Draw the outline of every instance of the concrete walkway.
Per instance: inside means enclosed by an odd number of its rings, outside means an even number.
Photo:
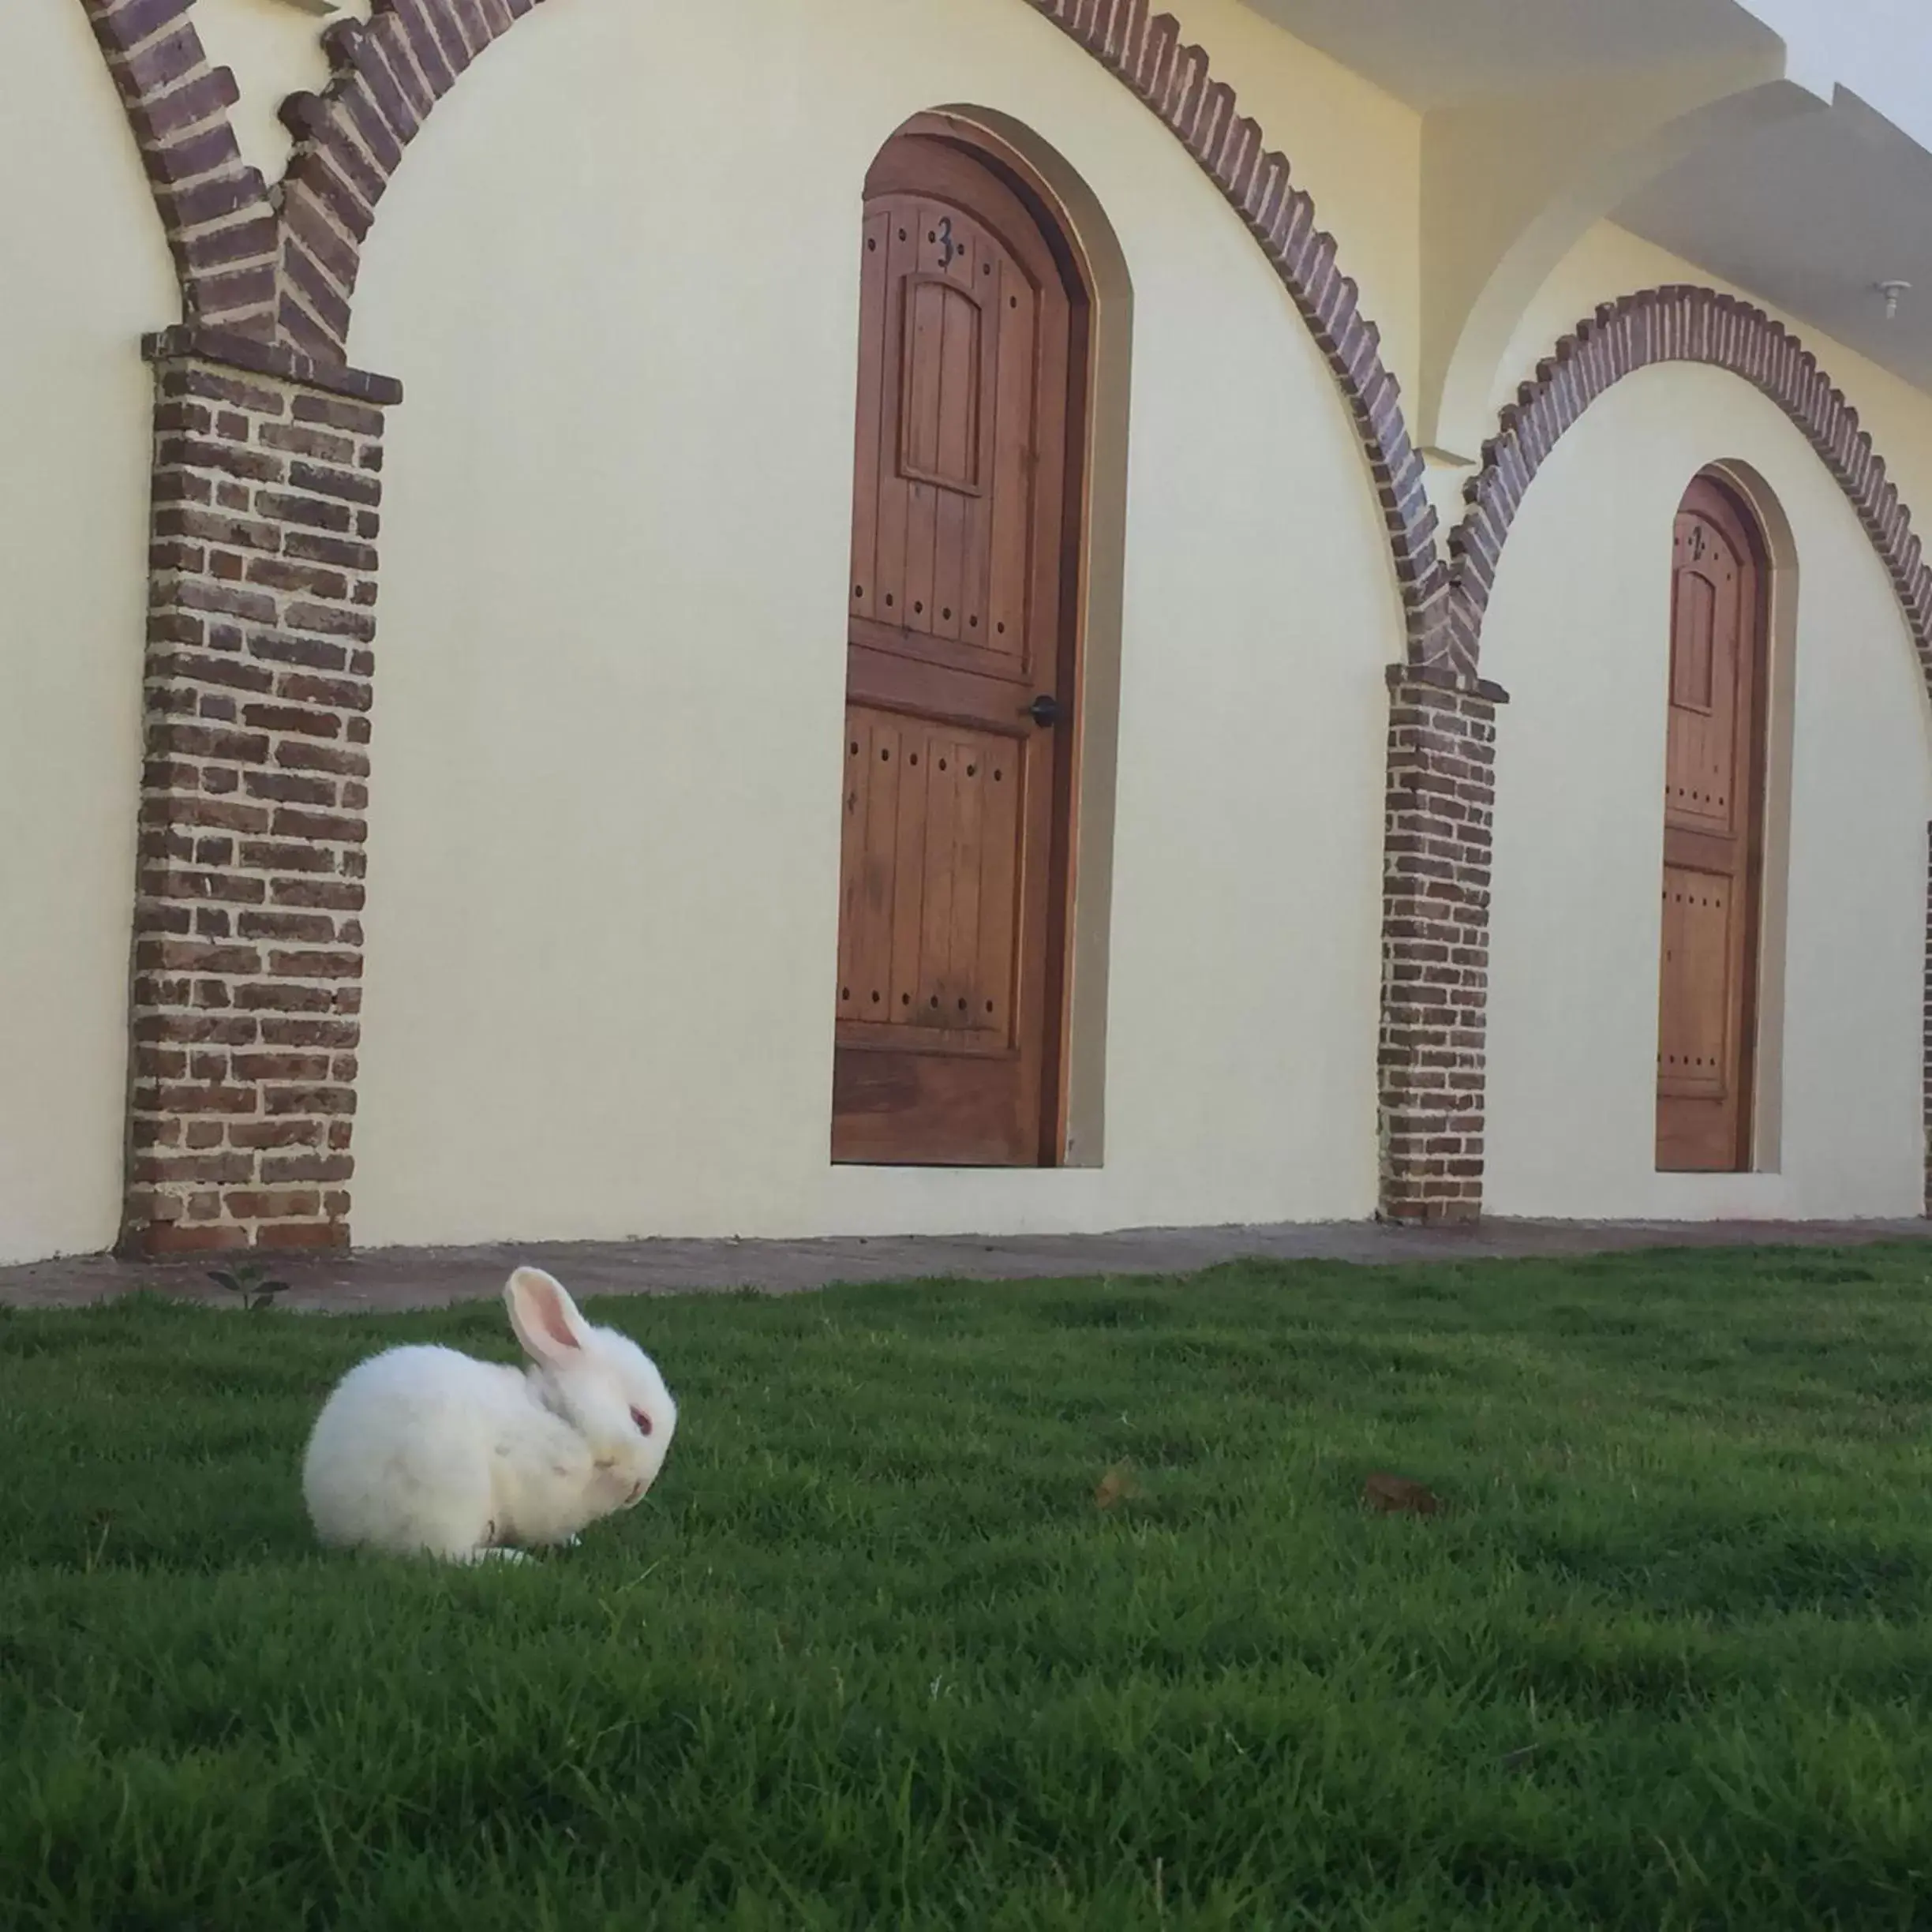
[[[1883,1241],[1932,1241],[1932,1222],[1919,1220],[1831,1222],[1489,1221],[1472,1229],[1432,1230],[1366,1222],[1145,1230],[1098,1235],[756,1241],[675,1239],[373,1249],[326,1257],[260,1256],[272,1275],[292,1284],[280,1305],[324,1312],[375,1312],[435,1305],[497,1294],[511,1267],[525,1261],[549,1268],[577,1294],[669,1293],[751,1286],[770,1292],[798,1291],[844,1282],[889,1282],[938,1278],[1002,1279],[1188,1272],[1238,1258],[1331,1259],[1363,1264],[1582,1255],[1644,1248],[1773,1245],[1833,1245]],[[92,1255],[0,1268],[0,1304],[22,1307],[79,1306],[145,1287],[187,1299],[232,1304],[234,1298],[207,1279],[219,1257],[159,1265]]]

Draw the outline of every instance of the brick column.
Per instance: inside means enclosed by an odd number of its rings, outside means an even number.
[[[1383,1218],[1408,1221],[1473,1221],[1481,1215],[1484,1163],[1485,1047],[1496,710],[1507,697],[1500,687],[1444,669],[1405,665],[1390,667],[1391,712],[1386,800],[1383,945],[1383,998],[1379,1057]]]
[[[128,1163],[121,1252],[147,1256],[227,1249],[346,1247],[361,1000],[365,826],[383,407],[400,399],[399,384],[223,331],[174,328],[144,343],[157,373],[144,751],[133,940]]]

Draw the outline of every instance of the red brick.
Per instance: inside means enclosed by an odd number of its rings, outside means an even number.
[[[250,558],[246,565],[247,581],[285,591],[299,591],[322,599],[343,600],[347,597],[348,582],[341,573],[313,564],[275,556],[264,556]]]
[[[340,672],[348,666],[349,647],[322,639],[268,632],[256,632],[250,635],[249,647],[251,655],[269,662],[296,665],[328,672]]]
[[[248,1230],[230,1223],[212,1223],[195,1226],[156,1224],[134,1230],[122,1243],[124,1250],[157,1256],[180,1253],[202,1253],[230,1251],[249,1246]]]
[[[338,802],[339,782],[330,777],[308,777],[283,772],[251,771],[244,774],[244,788],[250,796],[331,807]]]
[[[380,436],[384,421],[380,410],[343,398],[304,392],[294,396],[291,414],[298,421],[323,424],[358,436]]]
[[[244,983],[235,988],[234,1005],[251,1012],[311,1013],[330,1013],[341,1011],[341,987],[312,985],[287,980]]]
[[[353,1049],[359,1043],[359,1023],[350,1020],[268,1017],[258,1022],[262,1044],[270,1046]]]
[[[365,903],[365,889],[360,882],[343,880],[303,878],[276,880],[271,887],[271,897],[277,904],[317,906],[350,912],[360,911]]]
[[[355,1092],[348,1088],[333,1085],[273,1087],[264,1089],[262,1095],[265,1112],[271,1116],[305,1115],[350,1115],[355,1112]]]
[[[258,950],[252,946],[212,945],[200,941],[143,938],[135,945],[135,963],[137,971],[201,972],[227,975],[256,973],[260,970],[261,960]]]
[[[204,66],[204,55],[191,22],[141,42],[139,47],[119,50],[109,63],[117,84],[129,101],[137,103],[158,94]]]
[[[283,620],[288,628],[329,636],[344,637],[365,642],[373,638],[375,627],[374,618],[366,612],[303,602],[290,604],[283,614]]]
[[[227,1195],[223,1204],[230,1215],[245,1219],[292,1219],[313,1217],[320,1213],[320,1194],[313,1189],[235,1189]]]
[[[347,435],[299,424],[271,424],[264,425],[259,439],[264,446],[333,463],[343,464],[353,462],[356,446],[353,439]]]
[[[178,1083],[163,1084],[154,1095],[153,1110],[185,1115],[202,1114],[253,1114],[256,1110],[258,1095],[253,1088],[235,1086]]]
[[[352,504],[373,507],[380,504],[382,488],[379,482],[363,474],[299,459],[290,460],[286,477],[291,489],[316,496],[346,500]]]
[[[326,1143],[326,1127],[317,1119],[285,1118],[271,1120],[230,1122],[227,1131],[230,1144],[235,1147],[256,1150],[321,1146]]]
[[[361,818],[289,806],[275,811],[271,829],[275,837],[338,843],[361,844],[367,838],[367,822]]]
[[[346,1196],[331,1195],[325,1198],[324,1208],[333,1218],[327,1221],[264,1222],[256,1229],[256,1245],[263,1249],[335,1250],[348,1246],[347,1230],[339,1217],[347,1211]]]
[[[359,680],[335,679],[294,672],[284,673],[277,682],[276,695],[291,702],[358,711],[369,710],[373,695],[367,683]]]
[[[300,709],[291,706],[259,704],[244,706],[243,721],[247,725],[262,731],[290,733],[330,739],[341,736],[343,721],[330,713]]]
[[[151,180],[172,185],[192,180],[230,164],[239,165],[238,151],[233,133],[225,118],[211,125],[196,126],[193,122],[183,122],[182,128],[150,131],[150,140],[159,144],[144,144],[142,153],[144,168]],[[193,92],[204,94],[211,103],[209,112],[221,111],[214,73],[208,73],[156,104],[157,107],[175,105],[178,99]]]
[[[239,1081],[328,1081],[331,1077],[331,1061],[329,1054],[283,1051],[237,1052],[232,1055],[234,1076]]]
[[[293,769],[324,771],[366,778],[371,768],[367,754],[358,750],[313,743],[306,739],[283,739],[275,746],[274,762],[279,766]]]
[[[306,949],[271,951],[268,960],[268,972],[273,977],[309,979],[344,979],[361,978],[363,970],[363,959],[359,951]]]
[[[283,489],[258,489],[253,501],[256,516],[285,524],[339,533],[349,530],[354,514],[347,504],[308,495],[293,494]]]
[[[163,365],[160,378],[161,394],[170,398],[192,397],[229,404],[257,417],[280,417],[286,414],[290,404],[282,391],[255,379],[228,370],[215,369],[201,363],[181,362]]]
[[[242,219],[208,228],[201,228],[179,235],[174,244],[178,253],[192,271],[204,271],[244,261],[253,261],[274,254],[278,233],[273,213],[265,208]]]
[[[338,855],[306,844],[283,841],[245,841],[238,855],[242,865],[252,869],[271,872],[329,873],[337,870]]]
[[[353,1177],[354,1159],[346,1154],[300,1153],[265,1156],[261,1162],[261,1179],[267,1183],[309,1181],[316,1182],[346,1181]]]

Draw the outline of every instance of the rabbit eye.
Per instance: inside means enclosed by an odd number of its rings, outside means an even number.
[[[650,1417],[642,1410],[633,1409],[631,1412],[631,1418],[641,1434],[648,1436],[653,1432],[653,1425]]]

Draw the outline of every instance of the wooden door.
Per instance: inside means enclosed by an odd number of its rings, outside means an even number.
[[[896,136],[874,163],[866,189],[844,749],[845,772],[832,1151],[834,1160],[888,1163],[1050,1165],[1058,1153],[1060,954],[1065,942],[1077,515],[1074,507],[1085,313],[1040,204],[993,159],[943,128]]]
[[[1750,1166],[1762,807],[1765,603],[1762,545],[1743,505],[1716,481],[1700,476],[1687,492],[1676,519],[1673,552],[1657,1079],[1657,1165],[1661,1170],[1743,1170]]]

